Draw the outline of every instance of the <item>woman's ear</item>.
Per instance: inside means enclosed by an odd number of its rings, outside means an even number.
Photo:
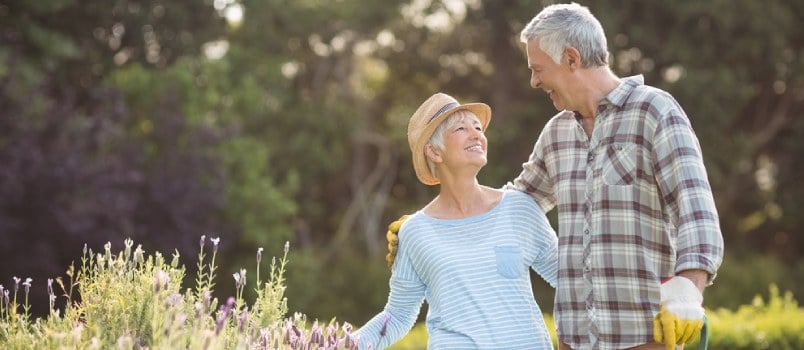
[[[436,163],[438,163],[442,161],[440,153],[440,150],[433,146],[429,144],[428,143],[425,147],[425,154],[427,158]]]

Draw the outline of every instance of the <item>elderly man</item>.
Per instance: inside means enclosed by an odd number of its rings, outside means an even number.
[[[703,321],[702,292],[713,280],[722,261],[724,246],[717,213],[698,141],[684,110],[669,93],[643,84],[642,76],[619,78],[608,67],[607,41],[601,25],[586,7],[574,3],[547,6],[522,30],[521,39],[526,47],[531,87],[545,91],[559,112],[545,126],[520,174],[509,186],[531,194],[545,211],[558,209],[559,265],[554,315],[559,339],[559,349],[673,349],[698,335]]]

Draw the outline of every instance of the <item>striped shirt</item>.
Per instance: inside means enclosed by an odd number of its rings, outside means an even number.
[[[403,225],[399,233],[399,249],[392,271],[388,301],[383,310],[352,335],[358,339],[359,349],[380,349],[389,346],[405,335],[414,324],[424,299],[429,304],[426,325],[429,335],[428,349],[553,349],[541,312],[534,298],[528,268],[532,268],[554,287],[558,263],[556,235],[539,206],[527,195],[517,191],[506,191],[499,204],[486,213],[463,219],[448,220],[429,217],[421,211],[414,213]]]
[[[682,108],[668,92],[644,85],[642,75],[626,79],[599,103],[592,136],[588,138],[576,113],[561,111],[546,124],[523,171],[510,186],[531,194],[545,211],[558,207],[559,266],[554,315],[560,340],[575,349],[620,349],[653,342],[653,318],[659,309],[661,280],[686,269],[703,269],[713,278],[722,260],[724,247],[717,213],[698,141]]]

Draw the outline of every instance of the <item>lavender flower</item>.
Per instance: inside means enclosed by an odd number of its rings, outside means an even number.
[[[206,236],[204,235],[203,234],[200,238],[200,246],[201,250],[203,250],[205,243]]]
[[[209,239],[212,241],[213,245],[213,253],[217,253],[220,240],[220,238],[218,237],[214,238]]]
[[[286,254],[289,250],[289,241],[286,241],[285,245],[284,246],[284,251]]]
[[[221,306],[216,323],[216,335],[220,334],[220,333],[224,326],[225,322],[228,318],[232,311],[235,300],[231,295],[227,300],[226,304]]]
[[[168,275],[165,271],[161,270],[159,270],[156,274],[154,281],[154,288],[155,292],[159,292],[162,289],[167,289],[168,287],[169,281],[170,279]]]
[[[236,285],[236,289],[240,289],[241,285],[241,277],[239,273],[233,273],[233,277],[235,281]]]
[[[25,291],[26,295],[28,294],[31,286],[32,279],[30,278],[26,278],[26,279],[23,283],[24,288],[25,286]]]
[[[261,261],[263,249],[262,247],[259,247],[257,251],[256,258],[258,266]]]
[[[14,283],[14,292],[16,293],[18,291],[19,287],[19,283],[21,280],[21,279],[15,276],[13,277]]]
[[[239,317],[238,316],[239,329],[241,333],[245,330],[246,326],[248,323],[248,316],[247,307],[241,311]]]

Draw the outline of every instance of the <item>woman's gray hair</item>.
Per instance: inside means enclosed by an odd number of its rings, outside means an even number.
[[[453,126],[462,121],[468,116],[474,116],[473,113],[466,110],[460,110],[455,112],[446,118],[435,130],[426,144],[443,151],[444,149],[444,136],[447,130],[452,128]],[[437,177],[436,166],[430,159],[429,157],[425,157],[430,172]]]
[[[607,42],[604,31],[600,23],[592,14],[587,7],[574,3],[570,4],[558,4],[547,6],[532,19],[521,32],[520,39],[523,43],[527,43],[531,40],[538,39],[540,48],[558,64],[560,64],[564,50],[569,47],[573,47],[579,51],[584,69],[608,65],[608,55]]]

